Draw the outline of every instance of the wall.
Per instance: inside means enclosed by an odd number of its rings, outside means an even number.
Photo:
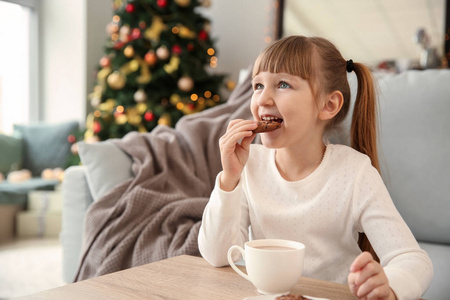
[[[96,64],[101,57],[104,43],[107,36],[105,29],[112,16],[111,0],[76,0],[42,0],[41,5],[41,47],[40,68],[42,89],[40,93],[41,97],[41,102],[44,107],[42,114],[42,119],[51,123],[75,119],[83,124],[85,119],[86,111],[87,95],[90,91],[93,79],[92,74]]]
[[[41,0],[41,31],[42,39],[41,46],[41,83],[43,87],[40,92],[43,103],[42,119],[48,122],[57,122],[76,119],[84,124],[86,114],[90,109],[86,96],[92,91],[95,80],[94,73],[99,60],[104,53],[103,49],[107,38],[106,25],[111,21],[113,13],[111,0]],[[217,40],[216,45],[219,60],[217,68],[213,72],[229,74],[229,79],[237,81],[240,68],[247,68],[266,45],[264,41],[265,36],[272,34],[270,26],[272,19],[270,8],[273,0],[251,0],[247,1],[233,0],[224,1],[212,0],[211,6],[207,8],[201,8],[200,12],[212,21],[211,35]]]
[[[215,71],[229,74],[232,80],[237,81],[239,69],[246,68],[252,64],[258,55],[267,45],[264,40],[266,35],[272,35],[271,23],[274,17],[273,5],[273,0],[230,0],[226,1],[212,0],[211,6],[199,11],[212,21],[212,27],[211,31],[212,37],[217,39],[216,45],[218,52],[218,66]]]

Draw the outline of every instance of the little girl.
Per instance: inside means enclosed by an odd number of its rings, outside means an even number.
[[[348,284],[352,293],[360,299],[418,299],[428,287],[433,275],[432,261],[419,246],[411,232],[397,211],[380,176],[376,145],[376,99],[371,73],[364,65],[345,60],[333,44],[323,38],[292,36],[280,40],[269,46],[256,60],[253,71],[253,95],[250,109],[255,120],[232,120],[220,141],[221,161],[223,170],[217,177],[215,187],[204,213],[199,235],[199,248],[202,255],[208,262],[217,267],[227,265],[227,251],[233,244],[242,245],[250,239],[280,238],[298,241],[306,245],[307,252],[304,265],[304,276]],[[352,148],[342,145],[324,143],[324,135],[344,119],[350,107],[350,91],[346,72],[356,72],[358,88],[351,129]],[[257,126],[258,120],[275,120],[282,123],[279,129],[261,134],[262,145],[251,144],[256,134],[252,132]],[[359,233],[365,233],[382,263],[377,262],[369,252],[361,252],[357,242]]]

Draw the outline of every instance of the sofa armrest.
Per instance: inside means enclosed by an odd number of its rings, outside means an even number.
[[[73,282],[78,266],[80,258],[82,246],[82,237],[84,218],[87,210],[89,206],[93,201],[86,177],[86,168],[83,166],[72,166],[65,171],[65,176],[62,185],[63,208],[62,213],[62,228],[60,237],[62,246],[63,256],[62,255],[63,265],[62,269],[63,275],[63,279],[67,282]]]

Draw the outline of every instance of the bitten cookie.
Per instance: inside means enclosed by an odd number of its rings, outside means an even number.
[[[256,133],[267,132],[275,130],[281,127],[281,123],[274,121],[258,121],[258,126],[254,131],[253,129],[253,133]]]

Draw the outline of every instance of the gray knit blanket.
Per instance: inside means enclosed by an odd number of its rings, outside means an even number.
[[[144,134],[133,132],[120,139],[114,140],[117,145],[132,158],[134,178],[116,186],[113,190],[90,206],[85,217],[82,255],[75,281],[79,281],[93,277],[183,254],[199,255],[197,240],[202,214],[214,186],[215,178],[221,169],[218,139],[223,135],[230,120],[239,118],[251,120],[250,103],[252,92],[250,74],[233,92],[226,103],[199,113],[183,117],[177,124],[175,129],[165,126],[159,126],[149,133]]]

